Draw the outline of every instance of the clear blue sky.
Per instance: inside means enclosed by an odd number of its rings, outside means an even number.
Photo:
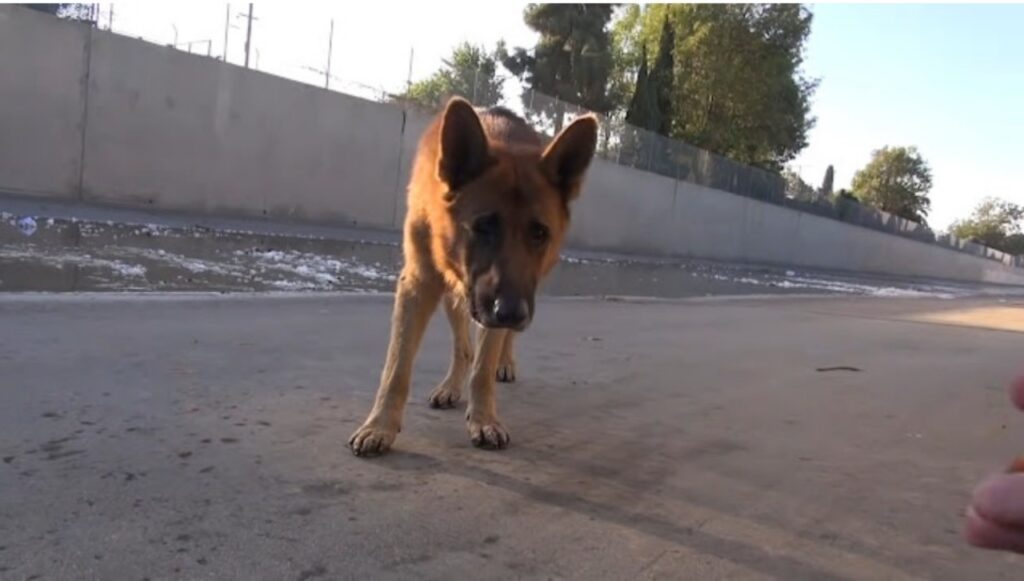
[[[810,135],[810,147],[793,163],[809,183],[819,185],[829,162],[836,166],[836,187],[847,186],[855,170],[867,163],[872,149],[885,145],[916,145],[933,169],[934,182],[932,224],[938,228],[967,213],[984,195],[996,195],[1024,204],[1024,191],[1019,177],[1024,150],[1024,5],[821,5],[813,5],[814,19],[806,53],[805,70],[821,80],[812,108],[819,122]]]
[[[1024,190],[1016,178],[1024,149],[1020,144],[1024,134],[1024,5],[818,4],[806,53],[805,71],[822,80],[811,109],[819,122],[809,136],[810,145],[793,164],[808,183],[819,185],[828,164],[836,166],[836,187],[847,186],[854,172],[868,162],[872,150],[885,145],[916,145],[932,167],[934,175],[932,226],[944,229],[952,220],[966,215],[984,195],[995,195],[1024,204]],[[335,18],[333,73],[340,78],[331,87],[372,97],[372,87],[400,91],[409,73],[410,48],[416,48],[411,78],[422,79],[438,68],[452,46],[463,40],[490,46],[501,37],[514,46],[531,46],[536,36],[522,22],[523,3],[500,1],[491,3],[439,0],[429,3],[358,2],[346,3],[311,2],[301,11],[284,2],[257,2],[253,31],[254,59],[260,69],[306,82],[321,83],[323,78],[307,67],[324,68],[330,18]],[[224,3],[156,1],[116,4],[115,31],[160,42],[212,39],[213,55],[224,54]],[[245,3],[232,4],[229,53],[231,62],[242,62]],[[423,27],[441,11],[447,17]]]

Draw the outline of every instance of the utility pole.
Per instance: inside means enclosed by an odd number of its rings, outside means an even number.
[[[474,75],[473,88],[472,99],[471,103],[476,105],[477,101],[477,92],[479,73],[483,62],[482,57],[478,62]]]
[[[112,31],[113,27],[114,17],[114,5],[112,2],[109,7],[108,31]]]
[[[331,72],[331,66],[333,47],[334,19],[332,18],[330,22],[330,30],[326,72],[325,77],[325,89],[329,89],[329,84]]]
[[[224,34],[224,39],[223,60],[225,63],[228,62],[228,47],[229,33],[231,17],[231,11],[230,2],[227,5],[225,25]]]
[[[411,78],[413,65],[414,55],[414,47],[411,47],[410,50],[409,64],[407,78],[406,95],[408,95],[411,89]]]
[[[253,3],[249,3],[247,32],[245,47],[245,68],[249,68],[249,61],[251,42],[251,35],[253,16]]]

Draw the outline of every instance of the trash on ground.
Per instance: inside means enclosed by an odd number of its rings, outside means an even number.
[[[37,224],[34,218],[30,217],[24,217],[18,220],[17,225],[18,229],[26,236],[32,236],[36,232],[37,228]]]

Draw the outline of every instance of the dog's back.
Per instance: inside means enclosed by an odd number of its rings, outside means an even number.
[[[542,146],[540,136],[530,127],[526,121],[507,108],[501,106],[478,111],[483,126],[491,143],[510,148],[525,148],[534,149],[539,152]]]

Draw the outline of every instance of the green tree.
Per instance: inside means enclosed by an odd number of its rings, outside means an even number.
[[[931,170],[915,147],[891,147],[887,146],[873,152],[871,161],[855,174],[851,186],[855,195],[861,202],[914,222],[925,224],[927,215],[930,209],[930,200],[927,195],[932,186]]]
[[[788,168],[782,170],[782,176],[786,182],[786,186],[787,194],[795,199],[803,201],[813,201],[816,197],[816,193],[813,187],[808,184],[795,172]]]
[[[649,148],[654,146],[654,141],[647,132],[655,130],[661,123],[661,116],[648,69],[646,47],[641,47],[641,56],[640,65],[636,73],[635,84],[624,119],[626,126],[621,128],[621,140],[618,158],[619,162],[627,165],[650,164],[652,153]]]
[[[648,72],[647,51],[645,44],[640,46],[641,59],[632,96],[626,116],[626,122],[637,127],[666,136],[670,134],[673,114],[674,60],[673,54],[674,46],[674,32],[666,16],[660,36],[657,56],[652,68]]]
[[[522,80],[528,88],[556,99],[552,101],[524,92],[523,102],[529,115],[546,117],[552,121],[555,133],[561,129],[565,115],[565,101],[592,111],[604,113],[615,107],[609,95],[609,77],[612,66],[611,42],[608,27],[615,6],[610,4],[529,4],[524,11],[524,20],[528,27],[540,35],[536,45],[531,49],[517,47],[510,54],[501,46],[502,62],[511,73]]]
[[[950,232],[959,238],[976,242],[1012,254],[1024,254],[1024,237],[1021,233],[1021,222],[1024,218],[1024,207],[1007,201],[991,197],[987,197],[976,206],[970,217],[953,223]]]
[[[820,191],[820,195],[829,197],[832,195],[834,183],[834,169],[832,165],[829,165],[826,170]]]
[[[667,14],[660,35],[657,57],[650,73],[650,80],[659,116],[658,124],[650,129],[666,136],[671,135],[671,130],[673,117],[674,63],[675,34]]]
[[[458,95],[470,100],[475,106],[488,107],[498,104],[502,98],[503,79],[497,76],[498,57],[496,53],[489,53],[482,47],[472,45],[464,42],[455,47],[449,57],[443,60],[443,66],[430,77],[414,84],[399,99],[407,100],[430,110],[439,110],[451,96]]]
[[[1003,251],[1011,255],[1020,256],[1024,255],[1024,233],[1016,233],[1008,236],[1003,243]]]
[[[812,14],[802,5],[778,4],[653,4],[633,11],[627,10],[613,27],[616,57],[624,61],[614,66],[615,71],[635,70],[639,65],[640,45],[652,53],[664,37],[662,31],[667,24],[673,29],[671,108],[671,136],[740,161],[778,171],[807,145],[807,133],[814,123],[810,110],[810,98],[817,84],[801,74],[804,46],[810,31]]]
[[[844,200],[853,202],[857,202],[859,205],[859,200],[857,198],[850,190],[844,188],[837,191],[835,196],[837,200]]]
[[[661,125],[661,115],[658,107],[656,91],[652,87],[652,80],[648,70],[647,56],[645,47],[641,47],[641,60],[637,74],[634,88],[625,117],[626,123],[637,128],[654,131]]]
[[[611,23],[609,32],[612,55],[612,61],[608,87],[608,98],[613,109],[627,110],[635,92],[638,72],[642,56],[646,59],[646,51],[642,54],[641,49],[646,47],[639,40],[636,31],[642,13],[639,5],[631,4],[624,7],[615,15]]]

